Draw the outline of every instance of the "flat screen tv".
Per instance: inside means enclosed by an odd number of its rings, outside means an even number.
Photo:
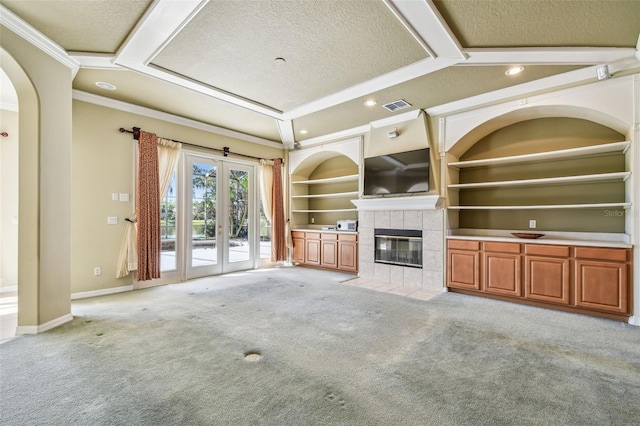
[[[429,148],[421,149],[399,153],[383,155],[364,159],[364,187],[363,196],[381,196],[389,194],[406,194],[420,192],[429,192],[428,184],[430,161]]]

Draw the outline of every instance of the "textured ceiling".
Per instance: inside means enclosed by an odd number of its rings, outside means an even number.
[[[455,108],[469,108],[470,98],[490,92],[481,102],[497,102],[597,80],[594,67],[607,63],[615,76],[639,71],[640,0],[443,0],[235,0],[1,0],[0,18],[11,13],[24,20],[29,31],[39,32],[67,51],[81,66],[73,84],[77,90],[154,109],[266,140],[282,142],[285,147],[360,127],[398,114],[381,108],[382,104],[402,98],[412,104],[412,110],[441,108],[455,104]],[[508,77],[503,73],[510,64],[523,64],[526,68],[521,75]],[[119,88],[113,92],[96,88],[95,81],[109,81]],[[363,106],[364,99],[377,99],[378,105],[370,109]]]
[[[153,64],[282,111],[290,109],[426,58],[428,55],[381,1],[281,1],[259,3],[243,0],[230,2],[210,2],[162,51],[154,60]],[[282,57],[286,62],[274,60]]]
[[[456,37],[464,47],[472,48],[489,47],[558,47],[566,46],[579,47],[635,47],[638,37],[638,29],[640,25],[640,0],[601,0],[597,1],[583,0],[496,0],[481,1],[436,0],[435,5],[449,24]]]
[[[68,0],[1,0],[2,4],[68,51],[107,53],[115,53],[152,1],[148,0],[92,0],[88,1]]]

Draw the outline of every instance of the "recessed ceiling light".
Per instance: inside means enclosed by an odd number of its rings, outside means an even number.
[[[521,73],[524,69],[524,67],[522,66],[512,66],[514,67],[510,67],[505,73],[505,75],[511,76],[514,75]]]
[[[302,129],[298,132],[301,134],[306,134],[309,132],[305,129]]]
[[[369,107],[374,106],[378,103],[377,102],[376,100],[366,100],[364,103],[364,105]]]
[[[97,82],[94,84],[99,87],[106,90],[116,90],[116,86],[110,83],[106,82]]]
[[[275,63],[281,65],[279,64],[283,64],[286,63],[286,59],[282,57],[278,57],[274,59],[274,61]]]

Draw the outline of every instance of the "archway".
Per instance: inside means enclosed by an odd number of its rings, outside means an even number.
[[[17,277],[18,309],[18,326],[29,326],[38,324],[38,283],[38,235],[39,231],[38,216],[38,152],[39,138],[38,134],[39,112],[38,98],[35,88],[24,69],[4,49],[0,49],[0,60],[2,67],[15,89],[20,107],[18,123],[19,144],[18,153],[18,269]]]

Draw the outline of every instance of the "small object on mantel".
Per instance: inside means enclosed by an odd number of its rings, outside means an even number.
[[[546,234],[536,233],[513,233],[511,234],[519,238],[530,239],[536,239],[541,237],[545,235]]]
[[[335,231],[338,229],[334,226],[324,226],[320,229],[322,230],[327,231]]]

